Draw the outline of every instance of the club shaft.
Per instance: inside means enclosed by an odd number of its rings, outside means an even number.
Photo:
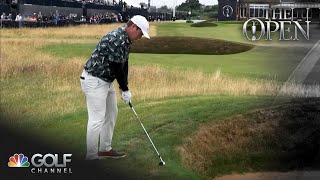
[[[135,115],[140,123],[144,131],[151,143],[156,152],[159,157],[161,161],[163,161],[157,149],[151,139],[144,126],[141,121],[136,112],[130,103],[130,106]]]

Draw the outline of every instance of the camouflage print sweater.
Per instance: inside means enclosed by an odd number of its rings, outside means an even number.
[[[124,26],[124,27],[120,27],[116,29],[102,37],[101,41],[97,45],[91,56],[84,67],[86,71],[90,74],[103,80],[108,82],[112,82],[117,79],[120,89],[124,91],[128,90],[128,59],[131,46],[132,42],[130,40]]]

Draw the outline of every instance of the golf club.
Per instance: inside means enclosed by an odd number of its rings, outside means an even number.
[[[129,105],[137,118],[141,125],[145,133],[149,139],[152,145],[160,159],[159,165],[162,166],[166,165],[165,164],[165,163],[161,157],[153,142],[152,141],[145,128],[137,114],[132,105],[130,101],[129,104]]]

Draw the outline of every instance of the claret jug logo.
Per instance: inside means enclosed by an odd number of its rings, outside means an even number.
[[[223,15],[226,17],[231,17],[233,13],[233,8],[229,5],[225,5],[223,8]]]
[[[309,26],[311,21],[309,21],[309,8],[306,8],[306,21],[295,21],[293,16],[294,8],[288,9],[282,8],[284,9],[267,9],[265,15],[262,19],[254,18],[248,19],[243,25],[243,33],[246,38],[251,41],[256,41],[261,40],[264,36],[266,41],[272,41],[272,32],[275,36],[278,35],[280,41],[295,41],[299,40],[298,34],[302,34],[305,39],[309,40],[310,36],[309,31]],[[248,33],[248,31],[251,32],[252,33]]]
[[[24,156],[24,154],[16,154],[18,153],[15,154],[9,158],[8,167],[29,167],[30,165],[30,163],[28,161],[28,157]]]

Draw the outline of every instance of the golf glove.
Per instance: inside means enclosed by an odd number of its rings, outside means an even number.
[[[128,91],[122,91],[122,98],[124,101],[124,102],[128,104],[130,101],[131,103],[131,93],[128,89]]]

